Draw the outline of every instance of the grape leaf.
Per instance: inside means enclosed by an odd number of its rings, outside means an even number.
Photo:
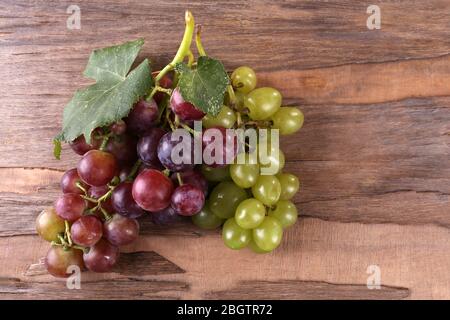
[[[230,82],[227,74],[222,63],[219,61],[209,57],[201,56],[198,60],[196,69],[191,69],[184,63],[179,63],[175,66],[175,70],[179,73],[179,79],[178,86],[183,99],[191,103],[204,112],[214,116],[219,113],[223,105],[224,96],[226,89]]]
[[[76,92],[70,102],[66,105],[63,115],[63,126],[62,131],[54,140],[70,142],[81,135],[85,136],[86,141],[90,141],[91,132],[96,128],[114,123],[127,115],[135,102],[149,91],[153,84],[149,62],[145,60],[129,73],[129,70],[143,45],[144,41],[140,39],[119,45],[96,50],[91,53],[88,63],[84,71],[86,77],[94,79],[96,83]],[[55,156],[59,157],[58,147],[55,142]]]

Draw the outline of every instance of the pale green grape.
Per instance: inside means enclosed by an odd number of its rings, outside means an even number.
[[[56,213],[55,209],[53,207],[49,207],[44,209],[38,216],[36,220],[36,229],[38,234],[45,240],[50,242],[58,240],[58,235],[65,231],[65,224],[64,220],[59,217]]]
[[[269,212],[269,216],[271,216],[275,218],[280,222],[284,229],[295,224],[297,220],[298,216],[298,212],[296,207],[295,204],[288,200],[280,200],[275,206],[275,208],[270,209]]]
[[[246,98],[244,102],[245,107],[249,109],[249,115],[251,119],[256,120],[265,120],[269,118],[278,111],[281,105],[282,98],[280,92],[273,88],[267,87],[263,87],[254,90],[247,94]]]
[[[245,229],[252,229],[257,227],[264,219],[266,212],[266,210],[262,202],[254,198],[250,198],[243,201],[239,204],[236,210],[235,217],[236,223],[241,227]]]
[[[216,127],[232,128],[234,125],[236,121],[236,116],[233,110],[227,106],[223,106],[221,110],[218,115],[214,117],[208,114],[203,117],[202,122],[203,127],[207,128]]]
[[[281,224],[275,217],[267,216],[261,224],[257,228],[253,229],[253,234],[252,232],[253,239],[256,245],[260,248],[265,251],[269,251],[273,250],[278,247],[281,242],[282,237],[283,233],[283,229]]]
[[[264,250],[257,246],[252,237],[248,245],[248,248],[255,253],[260,254],[264,254],[269,253],[272,251],[268,251]]]
[[[304,121],[304,116],[302,112],[298,108],[292,107],[281,107],[272,117],[273,124],[273,128],[278,129],[281,135],[287,135],[292,134],[299,130],[302,126]]]
[[[225,220],[216,216],[217,215],[213,214],[208,205],[209,204],[206,204],[199,213],[196,214],[191,217],[193,223],[200,228],[209,230],[218,228]]]
[[[234,88],[238,91],[243,93],[247,93],[254,89],[256,85],[257,80],[255,72],[250,68],[246,66],[241,66],[234,70],[231,76],[231,82]]]
[[[230,174],[232,179],[239,187],[244,188],[248,188],[252,187],[255,183],[260,174],[260,170],[259,165],[255,163],[253,164],[251,163],[249,154],[245,154],[245,164],[230,164]]]
[[[280,173],[276,175],[281,185],[281,193],[280,200],[289,200],[296,194],[299,189],[300,184],[299,180],[295,175],[288,173]]]
[[[217,185],[212,191],[209,198],[209,207],[214,214],[220,218],[227,219],[233,217],[235,213],[237,206],[244,200],[248,197],[247,192],[232,182],[226,181]]]
[[[275,149],[270,143],[265,152],[261,152],[264,141],[258,144],[258,161],[260,164],[260,168],[264,168],[263,172],[275,175],[280,172],[284,168],[285,164],[285,156],[281,149]]]
[[[252,189],[253,196],[264,204],[268,206],[274,205],[279,200],[281,193],[281,186],[279,180],[275,176],[267,175],[261,175],[255,184]]]
[[[206,180],[214,182],[218,182],[230,180],[230,174],[228,165],[223,167],[219,167],[215,168],[207,166],[208,165],[203,164],[201,167],[201,171]]]
[[[228,247],[235,250],[241,249],[247,246],[251,239],[251,230],[244,229],[239,226],[236,222],[234,218],[230,218],[224,223],[222,231],[222,237],[225,244]]]

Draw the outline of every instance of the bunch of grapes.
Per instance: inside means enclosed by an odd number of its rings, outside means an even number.
[[[233,70],[220,112],[215,117],[203,112],[193,104],[184,99],[177,84],[177,78],[172,71],[152,73],[156,87],[146,98],[138,101],[125,118],[94,130],[88,142],[83,135],[69,143],[72,150],[81,157],[76,167],[65,172],[61,180],[62,195],[56,200],[53,207],[45,209],[37,218],[36,226],[39,236],[52,243],[44,262],[48,272],[57,277],[68,277],[72,266],[96,272],[110,272],[119,259],[120,247],[133,243],[139,236],[139,219],[151,219],[155,224],[169,226],[184,217],[189,217],[196,226],[205,229],[216,229],[223,225],[222,236],[226,246],[232,249],[248,248],[258,253],[266,253],[275,249],[281,242],[283,230],[296,222],[298,214],[292,198],[299,189],[299,180],[294,174],[282,172],[285,160],[282,152],[268,137],[259,139],[255,147],[244,142],[245,148],[239,150],[236,136],[228,134],[231,129],[279,130],[280,135],[291,135],[303,126],[303,114],[298,108],[283,106],[280,91],[267,87],[256,88],[256,75],[252,69],[244,66]],[[230,155],[232,162],[219,162],[196,164],[191,154],[189,160],[180,163],[173,160],[174,149],[187,142],[174,139],[174,132],[179,128],[185,129],[190,137],[200,139],[203,151],[216,141],[208,134],[213,131],[223,133],[223,155]],[[258,151],[263,144],[268,145],[268,155],[263,162]],[[195,131],[194,121],[201,121],[203,129]],[[273,168],[272,175],[262,174],[263,168]],[[234,161],[243,154],[244,162]],[[204,50],[198,42],[199,52]]]

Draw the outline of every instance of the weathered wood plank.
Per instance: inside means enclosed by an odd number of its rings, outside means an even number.
[[[206,298],[211,299],[221,299],[270,300],[291,299],[308,300],[329,300],[330,298],[338,300],[358,300],[365,299],[375,300],[380,299],[384,300],[391,299],[403,299],[409,297],[410,293],[407,288],[400,288],[384,286],[376,290],[368,290],[366,285],[358,285],[336,284],[321,282],[292,280],[270,281],[243,281],[235,287],[222,291],[214,291],[205,294]]]
[[[155,299],[178,299],[180,294],[187,290],[190,287],[185,283],[181,282],[157,280],[116,280],[86,281],[82,282],[81,289],[76,289],[70,290],[65,287],[65,282],[54,280],[51,282],[31,282],[23,281],[17,278],[0,278],[0,299],[29,299],[33,300],[50,299],[109,299],[132,300]]]

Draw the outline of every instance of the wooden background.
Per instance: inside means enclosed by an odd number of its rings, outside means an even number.
[[[450,76],[450,0],[387,1],[146,1],[132,0],[46,1],[0,0],[0,298],[28,299],[67,298],[119,298],[136,299],[159,298],[303,299],[366,298],[373,299],[450,298]],[[219,231],[205,232],[184,223],[168,229],[152,227],[147,218],[139,242],[127,248],[121,264],[113,274],[83,274],[81,290],[67,290],[64,283],[45,274],[39,261],[49,246],[35,235],[34,220],[41,209],[51,204],[59,193],[58,184],[63,171],[76,165],[77,157],[65,147],[61,161],[53,160],[51,139],[60,129],[62,111],[75,89],[88,83],[82,72],[92,49],[142,37],[147,40],[140,58],[150,57],[156,68],[168,62],[175,52],[182,35],[184,10],[189,8],[204,28],[204,44],[209,54],[222,60],[229,71],[240,65],[250,65],[257,70],[261,85],[274,85],[284,94],[284,104],[300,106],[307,119],[300,133],[284,140],[283,147],[287,157],[287,170],[300,176],[304,187],[295,199],[301,216],[297,225],[286,232],[281,247],[270,255],[256,255],[246,250],[235,252],[224,247]],[[72,3],[81,7],[81,30],[68,30],[66,9]],[[372,3],[381,7],[381,30],[368,30],[366,9]],[[367,290],[367,268],[371,265],[380,266],[382,286],[380,290]]]

